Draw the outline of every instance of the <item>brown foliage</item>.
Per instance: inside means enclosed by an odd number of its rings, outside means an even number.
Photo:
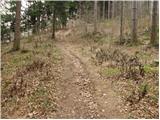
[[[144,71],[143,64],[142,64],[137,56],[138,53],[134,54],[136,55],[130,56],[127,54],[123,52],[122,52],[118,49],[113,49],[115,50],[108,49],[98,48],[95,53],[96,55],[95,54],[95,59],[96,59],[98,64],[101,65],[105,62],[110,61],[111,61],[113,65],[118,67],[119,68],[121,72],[124,77],[134,79],[138,79],[139,76],[143,77],[144,75]]]

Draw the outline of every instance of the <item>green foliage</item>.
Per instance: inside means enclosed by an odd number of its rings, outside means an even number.
[[[26,31],[30,29],[34,32],[32,33],[36,33],[40,30],[38,29],[45,29],[45,26],[46,28],[48,22],[52,23],[53,19],[52,21],[53,11],[55,10],[56,17],[56,21],[58,17],[58,20],[56,24],[57,25],[64,27],[66,26],[67,22],[67,18],[69,18],[74,17],[74,13],[77,12],[77,8],[78,2],[64,1],[29,1],[27,2],[28,6],[24,11],[24,13],[21,19],[21,24],[22,22],[23,26],[21,26],[21,31]],[[8,34],[12,31],[14,32],[15,17],[16,9],[16,1],[7,1],[6,4],[7,4],[11,7],[8,8],[6,13],[1,15],[2,21],[1,20],[2,25],[1,35],[2,35],[1,39],[4,39],[6,35],[7,36],[11,36]]]
[[[142,83],[139,87],[139,91],[144,97],[145,93],[146,95],[149,89],[149,87],[147,83]]]
[[[29,6],[28,9],[25,10],[25,17],[29,19],[25,21],[25,25],[30,27],[33,26],[33,32],[37,33],[35,32],[37,32],[36,28],[37,29],[39,30],[40,28],[44,29],[46,27],[48,20],[49,20],[51,24],[53,21],[53,16],[55,10],[55,16],[60,20],[56,21],[56,23],[57,27],[58,25],[64,27],[65,27],[67,22],[67,17],[73,17],[73,14],[76,10],[76,2],[64,1],[43,1],[45,2],[39,1],[31,1]]]
[[[102,71],[102,75],[104,75],[108,77],[114,76],[120,74],[120,70],[117,68],[108,68],[110,67],[106,68]]]
[[[16,2],[14,1],[7,1],[6,4],[7,5],[11,6],[5,10],[7,11],[7,12],[3,14],[1,14],[1,27],[2,25],[1,30],[1,35],[2,35],[1,39],[2,41],[5,37],[6,36],[11,36],[8,34],[12,31],[14,31],[15,16],[16,4]]]
[[[157,67],[153,67],[150,65],[144,65],[144,71],[147,73],[151,73],[159,71],[158,70],[158,68]]]
[[[4,69],[2,70],[2,74],[5,75],[10,75],[16,71],[16,69],[28,64],[29,63],[30,63],[39,56],[42,58],[42,55],[45,58],[49,56],[48,54],[50,54],[50,60],[54,62],[52,63],[59,63],[57,62],[61,59],[60,55],[60,51],[53,45],[52,41],[48,40],[39,44],[40,45],[39,47],[35,49],[33,48],[34,44],[33,44],[35,40],[33,38],[35,36],[32,36],[32,39],[30,42],[23,40],[22,41],[22,47],[24,43],[25,45],[24,49],[23,46],[21,51],[11,52],[7,52],[11,49],[12,45],[13,44],[5,45],[7,46],[2,46],[2,54],[3,54],[7,57],[3,57],[2,62],[3,63],[2,66]],[[4,62],[7,61],[9,62]]]

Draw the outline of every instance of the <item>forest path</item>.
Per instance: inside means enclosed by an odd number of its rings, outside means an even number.
[[[63,66],[64,70],[62,79],[61,81],[57,83],[57,86],[58,96],[60,96],[59,103],[61,109],[57,112],[57,117],[64,118],[125,118],[124,114],[120,112],[121,110],[120,106],[122,106],[122,102],[120,98],[115,92],[112,87],[111,81],[103,80],[98,73],[98,68],[89,62],[90,56],[83,56],[80,51],[82,48],[85,49],[83,45],[77,44],[73,44],[72,42],[68,42],[66,37],[62,37],[65,38],[60,40],[62,41],[56,41],[56,46],[61,50],[63,58],[64,58]],[[62,38],[61,34],[59,34],[61,38]],[[63,33],[64,35],[64,30]]]

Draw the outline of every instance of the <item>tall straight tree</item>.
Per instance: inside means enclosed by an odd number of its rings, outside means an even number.
[[[20,33],[21,35],[20,28],[20,23],[21,19],[20,21],[21,15],[21,1],[16,1],[16,15],[15,22],[16,20],[15,25],[15,36],[14,34],[15,37],[13,45],[13,50],[19,50],[20,48]]]
[[[103,11],[102,15],[104,16],[102,16],[104,21],[105,17],[105,1],[103,1]]]
[[[133,1],[132,4],[132,43],[137,43],[137,1]]]
[[[151,45],[155,46],[156,44],[157,46],[157,40],[156,42],[157,36],[157,31],[156,33],[157,23],[157,15],[158,5],[158,1],[153,1],[152,15],[152,21],[151,34],[151,40],[150,41]]]
[[[150,11],[149,9],[150,13],[150,24],[152,24],[152,16],[153,12],[152,14],[153,10],[153,1],[150,1]]]
[[[79,0],[79,18],[82,19],[82,5],[83,5],[81,0],[80,2]]]
[[[116,18],[119,14],[119,10],[121,1],[114,1],[116,2],[115,5],[116,3],[115,8],[115,16]]]
[[[110,19],[110,14],[111,14],[110,10],[111,8],[111,4],[109,0],[108,3],[108,19]]]
[[[52,39],[55,39],[55,32],[56,28],[55,30],[56,24],[56,11],[55,6],[53,6],[53,10],[52,21]]]
[[[120,22],[120,43],[121,45],[124,41],[123,40],[123,1],[121,1],[121,9]]]
[[[97,0],[95,0],[94,3],[94,33],[98,32],[97,31]]]
[[[110,17],[114,18],[115,16],[115,1],[112,1],[112,16]]]

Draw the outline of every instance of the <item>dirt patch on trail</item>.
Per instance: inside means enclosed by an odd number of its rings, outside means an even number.
[[[63,66],[64,70],[61,81],[58,82],[56,86],[57,86],[59,99],[59,104],[61,107],[57,113],[57,118],[98,118],[99,116],[98,110],[97,109],[97,105],[94,101],[94,99],[92,95],[95,90],[94,91],[94,86],[92,82],[89,79],[88,73],[87,72],[84,68],[79,59],[73,55],[72,54],[67,48],[63,47],[61,49],[63,53],[64,62]],[[59,47],[61,47],[61,45],[56,45]]]
[[[98,73],[98,69],[92,65],[89,61],[90,57],[85,57],[82,55],[80,50],[83,48],[84,50],[84,45],[83,47],[79,45],[73,44],[71,42],[67,43],[67,42],[62,41],[56,43],[57,47],[62,50],[62,52],[64,56],[64,73],[61,84],[59,86],[59,93],[62,97],[59,104],[61,104],[62,107],[60,112],[59,112],[58,116],[61,116],[61,118],[125,118],[125,116],[120,110],[120,108],[122,104],[120,97],[116,94],[112,88],[111,82],[107,80],[107,82],[102,79]]]

